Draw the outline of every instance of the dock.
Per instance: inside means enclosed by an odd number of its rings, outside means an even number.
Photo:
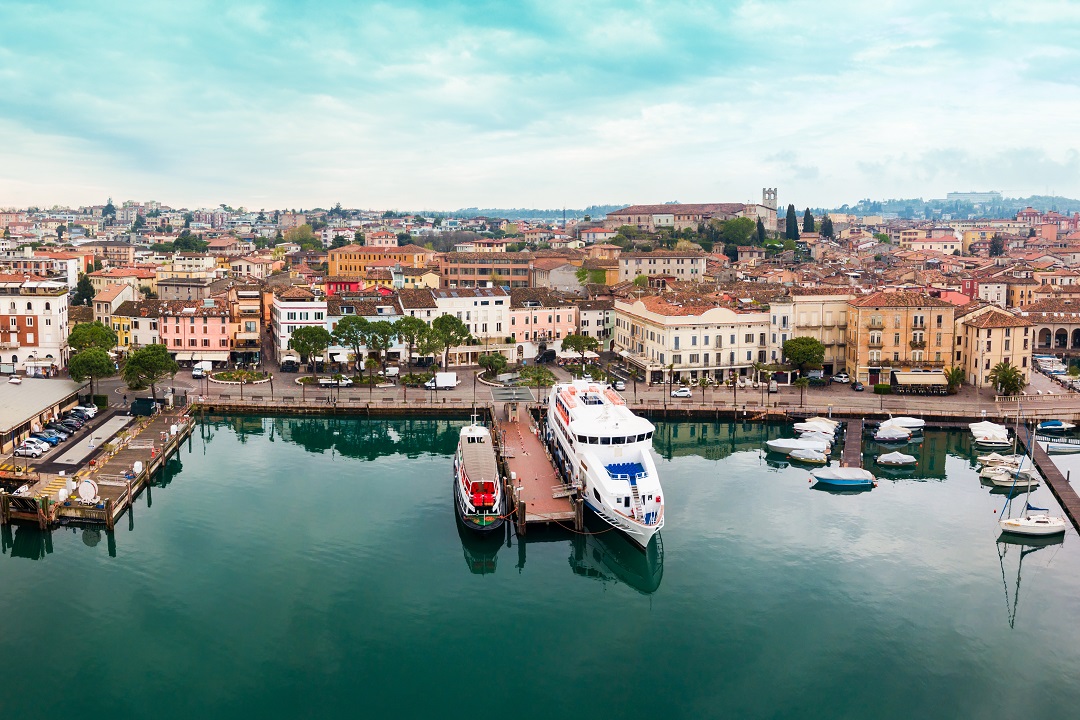
[[[580,520],[580,502],[572,499],[577,490],[564,484],[542,442],[531,419],[520,421],[501,422],[497,425],[500,441],[501,458],[504,462],[511,496],[515,498],[518,532],[524,534],[526,525],[537,523],[545,524],[555,522],[577,525]]]
[[[864,421],[861,419],[855,419],[846,421],[845,441],[842,453],[841,466],[862,468],[862,453],[863,431]]]
[[[1052,493],[1076,529],[1080,532],[1080,497],[1044,449],[1033,440],[1034,447],[1030,449],[1032,458],[1036,467],[1045,480]],[[1026,434],[1017,433],[1017,438],[1020,446],[1028,451]]]

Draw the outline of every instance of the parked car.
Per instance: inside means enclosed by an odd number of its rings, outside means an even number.
[[[77,418],[81,421],[85,423],[91,419],[88,413],[78,410],[68,410],[64,417]]]
[[[31,457],[36,458],[40,457],[43,453],[39,446],[26,443],[25,441],[14,448],[12,455],[24,457]]]
[[[280,368],[282,373],[295,373],[299,371],[299,365],[296,361],[290,360],[286,360],[281,363]]]
[[[353,385],[351,378],[343,377],[337,380],[329,377],[319,378],[318,383],[320,387],[348,387]]]
[[[865,390],[865,385],[859,381],[855,381],[851,386],[852,390],[855,391],[861,392]]]
[[[48,436],[55,437],[58,441],[62,441],[67,439],[67,434],[62,434],[53,429],[46,426],[41,429],[38,433]]]
[[[69,428],[62,425],[58,422],[51,422],[45,425],[46,429],[55,433],[59,436],[62,441],[68,439],[72,434]]]
[[[626,383],[622,380],[616,380],[613,384],[614,389],[618,391],[624,391],[626,388]]]
[[[38,447],[42,453],[48,452],[51,448],[51,445],[43,440],[30,436],[23,440],[23,443]]]
[[[689,387],[679,387],[671,392],[671,397],[676,398],[692,398],[692,392]]]
[[[73,434],[82,427],[82,423],[77,420],[73,419],[65,419],[60,422],[61,426],[65,428],[72,434]]]
[[[843,383],[845,384],[850,382],[850,376],[846,372],[842,372],[832,376],[831,381],[835,383]]]
[[[46,434],[42,432],[32,433],[30,437],[33,439],[41,440],[51,446],[59,445],[60,439],[54,435]]]
[[[72,409],[74,410],[82,412],[86,414],[91,418],[95,417],[98,413],[98,408],[94,405],[80,405]]]

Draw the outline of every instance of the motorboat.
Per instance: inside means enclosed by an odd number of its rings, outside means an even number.
[[[826,424],[811,420],[806,421],[793,424],[793,428],[797,433],[810,432],[821,432],[830,435],[835,435],[836,426]]]
[[[830,443],[822,440],[802,438],[783,438],[766,441],[766,446],[770,451],[780,453],[787,455],[796,450],[806,449],[813,450],[824,453],[828,453],[830,449]]]
[[[664,526],[665,518],[662,489],[652,453],[653,423],[632,413],[616,390],[603,383],[582,379],[553,385],[549,396],[545,440],[565,483],[580,489],[586,507],[599,518],[644,548]]]
[[[969,428],[974,436],[992,434],[1001,435],[1009,433],[1006,426],[987,421],[981,421],[974,423],[970,423]]]
[[[1038,478],[1030,474],[1025,475],[1021,473],[1020,474],[1007,470],[1003,470],[998,472],[987,475],[980,474],[981,477],[990,481],[994,486],[1001,487],[1010,487],[1014,485],[1023,488],[1037,486],[1039,482]]]
[[[454,461],[454,484],[455,506],[459,521],[467,528],[475,532],[486,533],[499,529],[504,523],[508,507],[508,499],[499,478],[496,454],[489,429],[475,422],[462,428]]]
[[[978,475],[982,478],[991,479],[995,476],[1004,474],[1009,476],[1016,475],[1023,478],[1030,478],[1034,476],[1030,466],[1024,468],[1022,465],[1008,464],[1000,464],[981,468]]]
[[[1062,433],[1075,428],[1076,424],[1060,420],[1047,420],[1039,423],[1036,427],[1037,431],[1045,433]]]
[[[805,432],[800,435],[800,439],[819,441],[824,442],[831,446],[834,442],[834,437],[830,434],[814,431],[812,432]]]
[[[878,456],[876,459],[877,464],[890,467],[904,467],[916,465],[919,459],[914,456],[899,452],[892,452]]]
[[[984,448],[995,449],[1007,449],[1012,447],[1013,443],[1007,436],[995,435],[983,435],[974,437],[974,445]]]
[[[999,520],[999,525],[1004,532],[1018,535],[1033,536],[1049,536],[1064,533],[1067,528],[1066,518],[1053,516],[1043,513],[1029,514],[1032,506],[1028,505],[1023,516],[1012,518],[1003,518]]]
[[[828,461],[828,456],[823,452],[811,449],[797,449],[788,454],[788,458],[791,460],[809,464],[818,464],[825,465]]]
[[[816,416],[806,419],[805,422],[828,426],[832,427],[835,431],[841,424],[841,422],[822,416]]]
[[[1020,465],[1026,456],[1017,454],[1009,455],[1002,455],[992,451],[990,454],[978,456],[977,460],[983,468],[998,465]],[[1076,447],[1080,448],[1080,444]]]
[[[1071,454],[1080,453],[1080,444],[1058,443],[1047,443],[1046,450],[1047,454]]]
[[[911,436],[911,431],[903,427],[888,425],[883,425],[875,431],[873,438],[876,442],[883,443],[892,443],[907,442]]]
[[[976,445],[984,448],[1003,449],[1012,447],[1012,442],[1009,438],[1008,427],[987,421],[968,424],[971,431]]]
[[[915,431],[922,430],[925,425],[925,420],[918,418],[905,416],[895,417],[890,416],[888,420],[882,422],[881,425],[893,425]]]
[[[861,468],[845,467],[815,469],[811,471],[813,479],[822,484],[843,488],[866,488],[875,486],[875,476],[870,472]]]

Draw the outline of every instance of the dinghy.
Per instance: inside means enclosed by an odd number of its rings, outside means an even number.
[[[862,468],[846,467],[816,469],[811,471],[813,478],[819,483],[841,488],[868,488],[875,486],[875,478],[872,473]]]
[[[788,458],[791,460],[809,464],[826,464],[828,460],[828,456],[823,452],[811,449],[801,449],[795,450],[788,454]]]
[[[876,462],[880,465],[891,467],[902,467],[917,465],[918,459],[914,456],[898,452],[892,452],[878,456]]]

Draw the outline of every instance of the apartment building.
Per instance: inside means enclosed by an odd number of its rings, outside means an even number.
[[[702,281],[706,271],[708,255],[700,251],[655,250],[651,252],[622,253],[618,258],[619,267],[618,282],[632,281],[638,276],[668,275],[678,280],[695,281]]]
[[[352,244],[338,248],[327,250],[327,276],[355,276],[367,270],[369,266],[383,261],[390,260],[405,267],[421,268],[426,266],[434,260],[436,253],[416,245],[408,245],[397,247],[368,247]]]
[[[52,374],[66,366],[68,355],[67,337],[69,333],[68,314],[68,289],[65,283],[21,274],[0,274],[0,373],[10,374],[21,371],[31,375]]]
[[[261,343],[263,328],[262,289],[257,285],[237,285],[230,287],[225,297],[230,313],[230,341],[231,362],[245,364],[258,363],[261,359]]]
[[[140,295],[131,285],[118,283],[108,285],[94,295],[92,302],[94,314],[94,321],[99,322],[119,333],[121,329],[114,318],[117,308],[124,303],[136,300]],[[118,337],[118,345],[121,344]]]
[[[442,288],[494,288],[499,287],[522,288],[531,287],[534,257],[532,253],[518,252],[484,252],[462,253],[453,252],[440,255],[438,259]]]
[[[185,301],[161,301],[158,327],[160,342],[165,345],[175,360],[183,366],[191,366],[198,362],[209,361],[220,366],[229,362],[231,350],[230,311],[226,300],[208,298],[196,303],[189,303]]]
[[[992,306],[983,306],[965,310],[968,306],[957,310],[954,346],[953,365],[964,368],[965,381],[976,387],[990,387],[989,372],[999,363],[1006,362],[1019,368],[1026,382],[1028,377],[1034,337],[1032,330],[1033,324],[1029,318],[1019,316]]]
[[[612,350],[619,353],[629,365],[643,371],[649,384],[663,382],[666,372],[675,380],[694,381],[707,376],[719,381],[735,375],[746,375],[755,363],[769,362],[774,346],[770,344],[771,320],[769,308],[760,306],[744,308],[709,297],[669,293],[664,295],[645,296],[633,301],[615,299],[615,329]]]
[[[280,362],[282,358],[291,347],[291,335],[297,328],[311,326],[326,327],[327,302],[325,297],[301,287],[291,287],[274,294],[271,307],[271,330],[274,341],[274,346],[278,356],[276,360]]]
[[[813,337],[823,344],[825,351],[822,367],[825,374],[830,375],[846,367],[846,334],[848,311],[848,303],[855,295],[849,290],[837,288],[793,288],[790,294],[770,301],[770,309],[772,330],[771,341],[778,351],[776,359],[770,356],[770,363],[782,360],[782,347],[786,341],[795,337]]]
[[[865,383],[888,382],[890,370],[902,370],[943,368],[951,365],[955,329],[954,324],[956,306],[920,292],[903,291],[893,292],[880,291],[873,294],[849,300],[846,335],[846,370],[852,376]]]
[[[611,349],[612,338],[615,325],[615,319],[614,302],[606,300],[577,300],[576,304],[578,309],[578,334],[590,337],[594,337],[599,340],[601,353]]]
[[[550,348],[561,348],[561,341],[565,336],[576,333],[578,329],[578,308],[573,303],[545,288],[519,288],[510,291],[509,335],[518,346],[517,360],[530,359]]]
[[[436,317],[447,314],[454,315],[466,325],[474,337],[481,339],[493,339],[501,341],[509,335],[511,297],[503,288],[495,288],[483,288],[435,289],[430,291],[437,310],[431,319],[425,318],[430,324]]]
[[[131,350],[154,344],[160,344],[159,323],[163,301],[157,300],[129,301],[122,302],[113,312],[113,326],[117,333],[119,349]]]
[[[95,292],[99,292],[108,284],[127,284],[138,290],[145,287],[156,293],[157,285],[157,276],[154,269],[143,267],[115,267],[92,272],[87,275]]]

